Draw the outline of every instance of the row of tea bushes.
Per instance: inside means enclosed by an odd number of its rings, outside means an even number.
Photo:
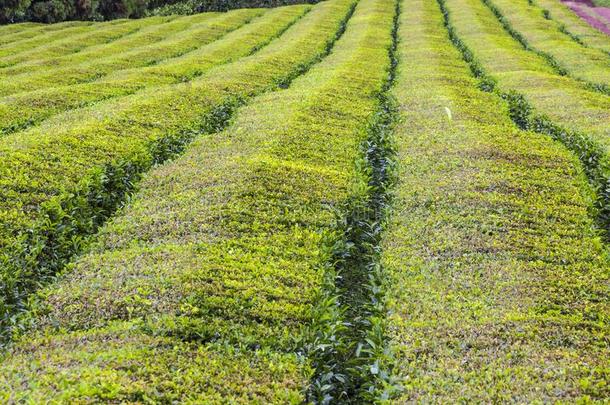
[[[356,7],[344,34],[321,62],[290,83],[289,88],[255,97],[226,130],[196,139],[182,156],[149,172],[128,205],[102,229],[92,249],[68,268],[64,277],[41,292],[34,333],[27,333],[5,357],[0,369],[0,397],[31,401],[46,400],[77,401],[81,400],[179,402],[304,403],[315,361],[310,356],[311,335],[328,314],[318,310],[327,271],[332,273],[331,250],[343,237],[335,225],[351,200],[367,198],[366,169],[355,163],[360,160],[369,124],[379,106],[378,94],[386,80],[390,63],[389,52],[395,5],[384,0],[362,0]],[[319,23],[313,36],[302,26],[331,11],[335,17],[345,16],[349,1],[327,1],[317,6],[282,37],[281,45],[302,50],[325,30]],[[284,57],[295,62],[295,53],[286,53]],[[275,58],[275,69],[280,69],[282,58]],[[327,25],[337,29],[338,18]]]
[[[193,24],[185,30],[172,35],[168,35],[164,40],[145,46],[133,48],[127,46],[117,53],[111,52],[105,57],[106,49],[102,48],[97,52],[85,56],[86,60],[82,62],[69,63],[65,66],[59,66],[10,76],[12,80],[4,80],[0,82],[0,96],[5,96],[33,90],[92,81],[100,78],[112,72],[124,69],[149,66],[164,60],[180,56],[221,38],[228,33],[242,26],[264,12],[260,9],[245,9],[208,17],[202,22]]]
[[[404,116],[396,132],[400,172],[391,219],[382,247],[388,299],[388,333],[396,360],[395,374],[400,377],[404,390],[395,403],[422,402],[426,403],[587,402],[608,398],[609,277],[610,271],[605,250],[589,215],[590,200],[580,164],[568,150],[545,135],[519,130],[510,119],[508,107],[497,95],[478,90],[479,84],[447,37],[441,10],[436,2],[416,0],[404,7],[400,33],[400,62],[395,94]],[[458,7],[451,7],[450,21],[457,21]]]
[[[194,79],[213,67],[227,63],[255,52],[278,36],[305,13],[310,10],[310,6],[291,6],[274,9],[229,33],[218,40],[195,49],[179,57],[167,59],[154,66],[119,70],[94,81],[79,84],[55,87],[23,93],[0,99],[0,133],[8,134],[35,124],[53,115],[116,97],[132,94],[145,88],[187,82]]]
[[[487,4],[505,25],[525,47],[539,52],[557,66],[559,71],[589,84],[594,89],[610,95],[610,55],[603,51],[593,48],[584,47],[564,32],[561,31],[561,26],[554,21],[546,18],[541,8],[528,4],[527,0],[508,1],[504,0],[485,0]]]
[[[0,138],[0,265],[1,307],[3,330],[13,319],[12,314],[20,311],[29,292],[48,279],[57,270],[62,268],[72,255],[82,249],[88,235],[94,232],[124,199],[144,172],[152,166],[184,148],[198,133],[216,131],[226,124],[235,108],[252,96],[284,86],[327,53],[339,29],[352,7],[352,1],[339,0],[318,5],[279,37],[254,54],[229,64],[210,69],[207,73],[188,83],[158,87],[50,119],[40,126]]]

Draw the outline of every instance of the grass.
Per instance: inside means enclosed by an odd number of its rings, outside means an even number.
[[[508,1],[504,0],[485,0],[490,8],[510,27],[516,31],[523,44],[527,48],[543,52],[564,70],[570,76],[589,83],[593,88],[610,96],[610,72],[608,68],[610,61],[607,53],[596,49],[583,47],[559,29],[562,27],[555,22],[545,18],[542,9],[528,4],[527,0]]]
[[[480,84],[447,37],[441,11],[437,3],[419,0],[404,8],[400,34],[399,58],[401,62],[394,92],[404,117],[395,132],[400,171],[390,223],[384,238],[382,260],[387,277],[389,334],[396,360],[394,373],[402,378],[403,392],[394,402],[486,402],[584,402],[608,398],[608,355],[608,257],[588,211],[591,203],[581,165],[568,149],[544,135],[519,130],[509,118],[508,106],[496,95],[478,90]],[[460,7],[451,0],[450,21],[457,21]]]
[[[339,1],[318,6],[286,31],[281,37],[254,54],[233,63],[211,69],[204,75],[188,83],[156,88],[48,120],[44,125],[0,139],[0,191],[1,199],[0,262],[3,293],[2,314],[13,313],[22,307],[28,291],[34,288],[63,266],[73,254],[81,249],[87,238],[118,206],[144,171],[182,149],[198,133],[216,131],[225,124],[236,107],[250,97],[285,85],[324,55],[351,2]],[[4,315],[3,323],[9,321],[11,315]]]
[[[62,85],[24,93],[0,99],[0,134],[6,134],[24,129],[56,114],[93,104],[97,102],[135,93],[146,88],[188,82],[203,74],[212,67],[230,62],[254,52],[279,35],[305,13],[309,10],[309,6],[295,6],[274,9],[228,33],[218,40],[208,44],[205,38],[201,46],[180,56],[162,61],[155,65],[114,71],[94,81],[72,85]],[[233,28],[244,21],[244,14],[234,14],[238,21],[229,19],[227,29]],[[125,64],[129,57],[114,58]]]
[[[67,269],[60,280],[41,291],[35,308],[35,331],[26,333],[4,358],[0,380],[0,398],[30,401],[47,400],[163,401],[303,403],[323,345],[333,343],[324,339],[326,307],[319,304],[328,275],[334,284],[332,253],[335,247],[346,243],[341,223],[355,202],[369,199],[368,172],[363,154],[389,70],[395,5],[382,0],[364,0],[357,5],[345,31],[324,59],[289,84],[288,88],[258,96],[241,109],[228,129],[196,139],[182,156],[151,171],[121,213],[103,227],[91,249]],[[338,16],[344,16],[351,2],[322,2],[294,26],[296,35],[312,40],[302,25],[326,9],[336,17],[325,24],[336,29]],[[313,390],[311,399],[322,401],[332,393]],[[323,32],[319,23],[314,32]]]
[[[532,0],[533,4],[545,10],[550,18],[556,21],[568,31],[574,35],[588,47],[601,50],[610,55],[610,43],[606,35],[592,27],[585,21],[579,17],[568,7],[559,1],[551,0]]]

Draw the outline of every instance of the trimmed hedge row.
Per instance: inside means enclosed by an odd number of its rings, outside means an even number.
[[[229,129],[195,140],[182,157],[152,170],[123,211],[103,227],[90,251],[69,267],[61,280],[41,291],[33,320],[37,330],[24,336],[6,355],[0,368],[0,396],[35,402],[39,399],[128,401],[143,397],[153,402],[304,402],[317,354],[333,342],[313,338],[323,336],[328,314],[320,299],[327,276],[334,283],[332,253],[344,241],[338,223],[352,204],[368,199],[368,169],[362,165],[368,127],[379,106],[378,95],[387,79],[395,5],[385,0],[362,0],[328,57],[291,83],[289,88],[257,97],[240,111]],[[306,42],[294,42],[302,34],[310,41],[328,31],[318,24],[313,37],[304,24],[319,13],[332,10],[334,16],[344,15],[352,1],[328,1],[317,6],[281,42],[302,51]],[[280,55],[274,53],[274,70],[279,69]],[[294,61],[294,52],[283,56]]]
[[[132,94],[145,88],[189,81],[203,74],[214,66],[230,62],[254,52],[279,35],[305,13],[309,10],[311,6],[289,6],[266,11],[262,16],[227,34],[221,39],[191,51],[179,57],[169,59],[154,66],[120,70],[92,82],[75,85],[62,86],[14,95],[0,100],[0,133],[10,133],[37,123],[52,115],[112,98]],[[239,20],[244,18],[244,13],[238,13],[234,16]]]
[[[42,27],[42,24],[34,23],[24,23],[19,25],[8,25],[0,26],[0,33],[3,37],[17,33],[21,32],[25,32],[29,29],[39,28]],[[2,39],[0,43],[6,42]]]
[[[491,11],[484,6],[480,0],[448,0],[447,6],[452,15],[452,21],[457,35],[472,52],[485,71],[494,78],[501,89],[517,91],[525,96],[538,113],[547,115],[552,121],[567,128],[588,134],[594,139],[607,147],[610,146],[609,128],[606,123],[610,120],[610,97],[587,90],[584,86],[570,78],[558,76],[542,57],[523,49],[519,43],[506,33]],[[498,51],[502,51],[502,58],[498,57]],[[522,72],[527,72],[525,78]]]
[[[145,27],[157,22],[153,20],[143,19],[139,20],[116,20],[96,27],[88,26],[77,26],[52,32],[47,39],[42,39],[41,43],[33,47],[36,37],[29,41],[0,49],[0,68],[8,67],[22,62],[26,62],[32,59],[60,56],[78,52],[86,47],[109,42],[133,33]]]
[[[19,52],[24,51],[33,47],[42,45],[48,41],[60,39],[62,35],[57,33],[67,30],[66,34],[70,35],[70,32],[82,33],[84,28],[93,26],[93,22],[65,22],[59,24],[30,26],[30,24],[26,24],[26,28],[22,29],[22,24],[18,24],[13,26],[4,26],[0,27],[7,29],[11,27],[15,28],[14,32],[0,38],[0,55],[4,56],[12,52],[5,52],[9,48],[14,48],[14,52]],[[114,21],[109,24],[119,23],[122,21]]]
[[[223,14],[213,15],[183,31],[170,36],[159,42],[146,46],[133,49],[125,48],[123,52],[119,52],[103,58],[104,50],[100,51],[100,58],[94,55],[88,55],[86,62],[70,64],[64,67],[48,69],[14,76],[10,80],[0,81],[0,97],[35,89],[41,89],[90,81],[100,78],[113,71],[150,65],[185,54],[222,37],[227,33],[240,27],[265,11],[261,9],[242,9]]]
[[[495,89],[509,101],[513,120],[523,129],[528,129],[547,134],[563,143],[577,155],[585,169],[588,177],[597,194],[596,213],[601,229],[610,230],[610,128],[607,124],[610,120],[610,97],[587,89],[586,85],[568,77],[557,75],[541,56],[526,50],[506,32],[490,10],[478,0],[449,0],[445,3],[452,16],[452,33],[454,41],[459,46],[475,75],[485,80],[487,89]],[[502,51],[503,58],[497,58],[498,50]]]
[[[533,4],[543,8],[543,12],[551,19],[556,21],[563,26],[568,33],[577,37],[580,42],[589,47],[603,51],[610,55],[610,41],[608,36],[592,27],[585,21],[576,15],[569,7],[558,1],[554,0],[531,0]]]
[[[69,27],[90,25],[93,23],[87,22],[82,22],[66,22],[58,24],[49,25],[45,25],[34,23],[28,23],[8,25],[0,26],[0,49],[4,47],[7,44],[19,41],[28,40],[42,34],[48,34],[51,32]]]
[[[165,39],[169,36],[187,29],[194,24],[205,21],[215,15],[214,13],[207,13],[193,16],[183,17],[174,16],[158,19],[157,22],[134,33],[121,38],[112,42],[89,47],[76,53],[62,56],[43,59],[32,59],[14,66],[8,68],[0,69],[0,77],[10,76],[26,73],[31,73],[38,70],[45,69],[56,69],[71,64],[89,61],[93,58],[101,58],[124,52],[133,49],[156,43]]]
[[[394,373],[402,378],[403,391],[395,403],[491,403],[586,402],[608,398],[610,317],[609,267],[606,250],[588,213],[590,198],[580,164],[566,148],[543,135],[519,130],[509,118],[509,108],[497,95],[477,89],[480,85],[447,37],[441,10],[436,2],[414,0],[403,7],[399,48],[400,62],[395,94],[404,115],[396,132],[400,173],[391,219],[382,247],[388,297],[389,330],[396,362]],[[453,0],[444,0],[451,5],[451,21],[457,21],[459,8]],[[485,30],[475,25],[471,27],[485,37]]]
[[[569,76],[589,83],[593,89],[610,95],[610,59],[606,53],[596,49],[584,47],[576,42],[562,31],[557,23],[544,17],[543,10],[538,7],[528,4],[528,0],[485,0],[485,2],[499,18],[502,22],[512,29],[525,48],[541,52]]]
[[[211,69],[204,75],[188,83],[158,87],[56,117],[35,128],[0,138],[0,277],[2,326],[11,321],[13,313],[23,307],[29,291],[43,283],[67,262],[72,255],[82,249],[88,235],[94,232],[116,208],[146,170],[180,150],[196,135],[203,132],[213,132],[224,126],[236,107],[252,96],[283,86],[327,52],[334,34],[351,5],[352,1],[342,0],[320,4],[285,32],[281,37],[259,51],[236,62]]]

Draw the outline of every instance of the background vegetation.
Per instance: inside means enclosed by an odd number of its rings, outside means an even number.
[[[100,21],[121,18],[138,18],[146,15],[163,14],[186,14],[210,11],[225,11],[231,9],[247,7],[273,7],[283,5],[301,3],[316,3],[317,0],[189,0],[182,1],[175,0],[0,0],[0,24],[28,21],[51,23],[69,20],[91,20]]]

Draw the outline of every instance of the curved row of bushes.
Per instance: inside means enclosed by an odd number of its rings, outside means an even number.
[[[209,69],[205,74],[187,83],[156,87],[47,120],[43,125],[0,138],[0,273],[2,328],[4,332],[8,330],[5,325],[13,320],[13,314],[23,308],[28,292],[46,281],[83,247],[87,236],[95,231],[123,200],[144,171],[182,149],[198,133],[216,131],[226,123],[236,107],[252,96],[283,86],[326,53],[337,29],[351,3],[339,1],[317,6],[277,39],[253,54],[231,63]]]
[[[67,22],[49,25],[45,25],[34,23],[25,23],[0,26],[0,48],[4,48],[7,44],[30,39],[44,33],[48,35],[52,34],[55,31],[64,29],[68,27],[83,25],[94,25],[90,22],[73,21]]]
[[[341,225],[350,208],[368,201],[370,169],[365,159],[369,126],[380,106],[378,97],[388,79],[395,4],[382,0],[361,0],[342,35],[332,48],[319,47],[334,32],[354,1],[335,0],[317,6],[274,44],[234,66],[224,66],[225,75],[235,81],[243,70],[252,74],[238,85],[245,91],[254,78],[262,82],[272,71],[285,70],[296,63],[311,63],[304,56],[326,49],[330,54],[293,82],[283,82],[288,88],[258,96],[241,109],[228,129],[196,139],[180,158],[151,170],[128,205],[109,223],[103,227],[90,251],[69,267],[60,281],[43,290],[31,320],[34,328],[5,355],[0,369],[0,397],[31,401],[46,400],[77,401],[81,400],[225,403],[229,402],[300,403],[308,399],[323,402],[340,399],[322,385],[307,391],[315,368],[323,368],[324,354],[333,343],[328,317],[333,309],[321,303],[326,282],[335,283],[333,252],[347,243]],[[267,60],[274,70],[262,70]],[[215,82],[210,73],[205,83]]]
[[[610,96],[591,90],[587,85],[569,77],[559,75],[544,57],[527,50],[507,32],[491,10],[485,6],[481,0],[446,0],[447,9],[451,12],[453,33],[477,76],[485,79],[487,88],[496,90],[510,102],[512,119],[522,128],[547,134],[560,141],[576,154],[583,165],[596,194],[595,214],[602,229],[606,231],[610,228],[610,128],[607,124],[610,120]],[[502,58],[497,57],[498,51],[502,52]]]
[[[28,51],[25,55],[17,54],[14,59],[20,59],[27,62],[13,66],[0,75],[7,74],[12,80],[3,80],[0,86],[0,97],[26,91],[38,90],[63,84],[74,84],[98,79],[109,73],[117,70],[154,65],[165,59],[176,57],[194,50],[201,46],[214,41],[229,32],[245,24],[253,18],[263,13],[258,9],[247,9],[219,15],[207,19],[190,27],[183,32],[179,32],[174,35],[168,34],[166,39],[143,47],[125,48],[114,53],[110,42],[110,50],[105,46],[83,49],[86,60],[79,62],[80,57],[73,57],[81,53],[70,53],[59,58],[60,62],[45,69],[29,69],[27,63],[36,62],[45,63],[56,56],[52,50],[50,58],[45,50],[54,46],[36,48],[34,51],[40,55],[40,59],[28,59]],[[10,72],[22,67],[26,69],[24,73]]]
[[[88,46],[99,44],[119,39],[123,36],[132,34],[154,22],[145,20],[132,21],[126,20],[117,20],[96,25],[80,23],[66,25],[50,31],[45,30],[41,32],[36,31],[33,37],[12,41],[0,47],[0,57],[2,61],[0,67],[4,68],[13,64],[28,61],[26,55],[31,58],[37,56],[36,49],[40,47],[44,47],[49,44],[48,50],[49,56],[66,54],[76,52]]]
[[[590,202],[581,165],[571,152],[545,135],[519,130],[511,120],[509,108],[497,94],[485,92],[449,40],[439,4],[425,0],[413,0],[404,8],[399,39],[399,72],[394,93],[404,115],[395,133],[398,156],[399,176],[390,223],[382,245],[382,261],[387,277],[389,334],[396,362],[394,369],[404,388],[396,403],[501,403],[586,402],[607,399],[609,317],[608,283],[610,272],[607,254],[589,213]],[[497,46],[467,12],[472,2],[438,1],[449,9],[450,24],[460,24],[459,30],[474,49]],[[501,66],[504,60],[497,52],[513,52],[504,48],[495,48],[495,60],[486,60],[487,66]],[[466,27],[481,36],[475,43]],[[522,70],[520,79],[527,84],[531,79]]]
[[[556,22],[545,18],[541,8],[528,4],[527,0],[508,1],[504,0],[485,0],[486,5],[490,8],[513,35],[525,48],[541,53],[563,73],[589,84],[591,88],[610,96],[610,58],[608,54],[597,49],[584,47],[560,29]]]
[[[109,53],[105,58],[106,47],[99,48],[98,52],[86,52],[88,57],[85,61],[79,63],[78,59],[72,62],[69,57],[64,66],[61,62],[56,66],[41,70],[12,75],[10,80],[3,80],[0,84],[0,98],[13,94],[63,85],[68,85],[97,80],[110,73],[125,69],[130,69],[155,65],[165,60],[182,56],[218,39],[230,32],[242,26],[257,16],[263,14],[261,9],[245,9],[214,16],[173,35],[169,35],[163,40],[147,46],[131,48],[127,47],[121,51]]]
[[[305,13],[309,10],[309,6],[291,6],[272,10],[227,34],[221,39],[188,52],[178,57],[166,59],[153,66],[120,70],[112,72],[97,80],[79,84],[53,87],[46,89],[18,94],[0,100],[0,133],[8,134],[35,124],[53,115],[113,98],[132,94],[146,88],[188,82],[215,66],[230,62],[254,52],[279,35]],[[129,59],[129,51],[125,57],[109,58],[109,65],[117,62],[118,66]],[[227,21],[229,27],[234,27],[245,15],[238,11],[233,22]]]
[[[4,78],[11,77],[19,78],[19,76],[28,73],[38,73],[42,70],[50,72],[76,63],[95,62],[99,59],[103,59],[133,50],[138,50],[164,42],[171,38],[176,39],[198,26],[205,26],[216,17],[217,13],[204,13],[199,15],[180,17],[158,17],[140,21],[150,21],[149,25],[129,34],[107,42],[80,47],[76,51],[64,46],[65,52],[50,54],[49,49],[59,49],[58,44],[70,39],[69,35],[59,40],[50,38],[42,44],[31,46],[22,51],[11,51],[11,57],[15,61],[9,66],[3,66],[0,70],[0,77]]]

